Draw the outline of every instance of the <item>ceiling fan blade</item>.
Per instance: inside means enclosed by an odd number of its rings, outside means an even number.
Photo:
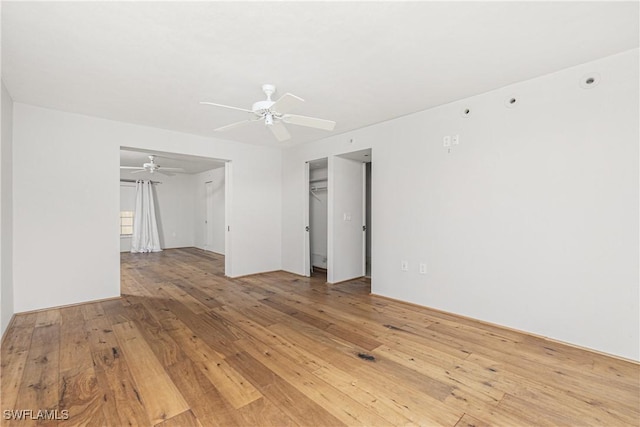
[[[199,102],[201,103],[199,104],[216,106],[225,108],[237,110],[246,112],[253,113],[253,111],[247,109],[236,107],[220,104],[209,102]]]
[[[254,122],[261,119],[261,117],[257,117],[259,118],[245,120],[220,127],[215,129],[215,131],[225,131],[238,127],[245,125],[249,123]]]
[[[279,141],[284,141],[290,139],[291,136],[285,126],[280,122],[275,122],[272,124],[267,126],[269,129],[278,140]]]
[[[141,167],[125,166],[120,166],[120,169],[135,169],[133,170],[145,169]]]
[[[159,166],[155,169],[157,170],[161,169],[164,171],[182,172],[185,170],[182,168],[166,167],[162,166],[162,167]]]
[[[271,107],[272,110],[282,114],[286,113],[290,111],[298,106],[302,105],[305,101],[303,99],[289,93],[286,93],[276,101]]]
[[[172,176],[176,175],[174,173],[166,172],[162,170],[156,169],[155,172],[166,176]],[[164,167],[163,169],[165,169]]]
[[[145,169],[141,169],[139,170],[138,170],[130,172],[131,173],[133,174],[138,173],[147,172],[147,170]]]
[[[281,118],[285,123],[289,123],[297,125],[315,128],[330,131],[334,129],[336,122],[328,120],[316,118],[297,115],[286,115]]]

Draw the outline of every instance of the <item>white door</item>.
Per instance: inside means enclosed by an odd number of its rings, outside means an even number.
[[[364,228],[365,214],[364,204],[365,196],[365,176],[362,162],[333,156],[329,164],[330,187],[329,222],[329,249],[330,265],[328,273],[328,281],[332,284],[364,276],[365,248]]]
[[[304,176],[303,181],[304,185],[303,212],[303,231],[304,235],[303,244],[303,272],[305,276],[309,277],[311,273],[311,261],[310,238],[309,202],[310,204],[309,195],[310,176],[309,167],[309,163],[305,161],[304,168]]]

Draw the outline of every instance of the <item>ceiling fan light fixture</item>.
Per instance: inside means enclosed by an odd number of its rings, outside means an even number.
[[[260,101],[254,103],[251,110],[215,103],[203,101],[199,103],[209,105],[252,113],[255,115],[255,119],[249,119],[216,128],[215,131],[225,131],[239,127],[258,121],[263,120],[265,126],[269,128],[275,137],[280,141],[289,140],[291,136],[284,125],[284,123],[330,131],[334,129],[336,123],[333,121],[311,117],[302,116],[289,114],[290,111],[298,107],[304,103],[304,99],[298,97],[287,92],[275,101],[270,98],[277,91],[275,86],[271,84],[264,84],[262,89],[268,99]]]

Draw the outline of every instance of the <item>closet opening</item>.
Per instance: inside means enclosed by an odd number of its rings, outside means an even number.
[[[309,168],[308,190],[309,194],[308,207],[309,216],[308,223],[309,245],[309,264],[310,268],[309,275],[326,279],[328,264],[328,253],[327,249],[328,239],[328,160],[325,158],[308,162]]]

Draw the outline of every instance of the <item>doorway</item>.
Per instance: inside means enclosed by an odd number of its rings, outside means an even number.
[[[314,270],[326,271],[327,283],[336,283],[365,276],[371,277],[373,268],[372,251],[372,231],[371,227],[372,211],[372,149],[359,151],[311,161],[305,163],[305,190],[303,218],[305,228],[303,248],[303,271],[306,276],[310,276]]]
[[[309,240],[310,274],[317,273],[326,275],[328,266],[328,198],[329,194],[328,187],[328,159],[324,158],[308,162],[309,170],[308,190],[309,190],[308,210],[309,214]]]
[[[132,233],[129,225],[135,212],[132,207],[135,196],[135,183],[138,179],[154,181],[155,208],[162,249],[187,248],[196,248],[213,252],[222,255],[218,259],[225,264],[224,274],[232,276],[231,265],[230,209],[231,189],[231,162],[225,160],[129,147],[120,147],[120,230],[121,252],[129,252]],[[146,164],[151,163],[149,156],[153,156],[155,164],[153,169]]]

